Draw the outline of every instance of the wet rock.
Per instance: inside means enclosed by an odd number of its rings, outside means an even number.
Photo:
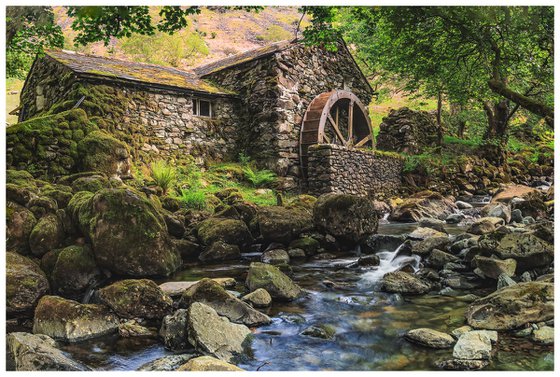
[[[234,323],[241,323],[250,326],[257,326],[267,324],[271,322],[270,318],[264,314],[254,309],[244,302],[229,293],[217,283],[209,279],[205,278],[185,291],[180,299],[179,306],[183,308],[187,308],[195,302],[200,302],[214,309],[220,316],[224,316]]]
[[[469,203],[462,201],[456,201],[455,204],[456,205],[458,209],[470,209],[474,207]]]
[[[503,273],[499,275],[497,279],[497,290],[499,290],[505,287],[508,287],[516,285],[517,283],[508,276],[507,274]]]
[[[509,203],[513,198],[517,197],[521,197],[526,194],[537,191],[535,189],[527,186],[521,185],[512,184],[505,187],[501,189],[494,195],[492,199],[492,203],[498,202],[505,203]]]
[[[287,252],[290,258],[293,259],[302,258],[306,258],[307,256],[304,250],[302,249],[296,248],[294,249],[292,248],[287,251]]]
[[[510,207],[502,203],[493,203],[486,206],[481,209],[481,214],[486,217],[491,217],[502,218],[507,225],[511,220],[511,211]]]
[[[176,370],[181,371],[196,371],[200,372],[207,371],[242,371],[244,370],[236,366],[210,356],[201,356],[194,358],[190,359],[188,362],[181,366]]]
[[[538,328],[538,329],[533,331],[531,339],[537,343],[547,345],[554,344],[554,328],[549,326],[543,326]]]
[[[396,250],[406,239],[406,235],[394,235],[378,234],[374,234],[367,239],[366,243],[367,247],[362,250],[365,253],[376,253],[383,250],[390,250],[388,251]]]
[[[455,345],[453,351],[453,357],[457,359],[478,360],[487,360],[491,359],[492,353],[492,344],[497,343],[498,336],[496,331],[474,330],[465,333],[460,336]]]
[[[489,360],[477,360],[455,359],[448,360],[438,361],[436,364],[437,367],[444,370],[459,370],[461,371],[466,370],[479,370],[484,368],[489,365]]]
[[[533,328],[532,327],[528,327],[514,332],[513,335],[513,336],[523,338],[528,337],[532,334],[533,330]]]
[[[412,241],[410,245],[411,247],[411,253],[416,254],[422,256],[426,256],[430,254],[434,249],[438,249],[442,250],[445,249],[450,242],[450,241],[446,234],[445,236],[434,237],[430,237],[420,241]]]
[[[472,303],[469,307],[466,313],[467,322],[471,327],[493,330],[505,330],[514,329],[529,323],[539,322],[548,320],[554,317],[553,309],[554,305],[554,287],[552,283],[542,282],[529,282],[519,284],[501,289]]]
[[[371,266],[378,266],[380,262],[380,260],[379,256],[375,255],[367,255],[359,258],[357,262],[358,266],[366,267]]]
[[[453,330],[452,333],[453,336],[458,339],[461,335],[465,333],[473,330],[473,328],[467,325],[463,326],[462,326]]]
[[[194,302],[189,308],[187,313],[188,339],[191,344],[197,351],[211,355],[223,361],[230,362],[234,361],[237,357],[245,353],[251,339],[251,332],[246,326],[232,323],[225,317],[219,316],[214,309],[200,302]]]
[[[479,269],[482,273],[483,277],[487,277],[493,279],[497,279],[500,274],[504,274],[510,277],[514,276],[517,265],[517,262],[513,259],[508,259],[504,260],[493,258],[489,258],[478,255],[473,258],[471,262],[472,266]]]
[[[91,240],[96,260],[99,266],[117,274],[138,277],[157,275],[168,275],[175,271],[181,264],[180,255],[171,242],[165,222],[154,206],[152,202],[146,199],[139,193],[130,189],[103,189],[94,194],[87,192],[77,192],[70,202],[68,207],[75,223],[79,224],[82,231]]]
[[[525,271],[520,277],[520,282],[529,282],[533,280],[529,271]]]
[[[438,268],[442,267],[446,264],[450,262],[458,262],[459,258],[451,254],[445,252],[438,249],[433,249],[427,259],[427,263],[431,266]]]
[[[285,250],[281,249],[274,249],[272,250],[268,250],[263,253],[261,257],[261,262],[276,265],[287,264],[290,262],[290,258],[288,254]]]
[[[40,219],[34,227],[29,236],[29,243],[31,251],[34,255],[40,257],[47,252],[60,246],[65,236],[62,223],[58,217],[54,214],[48,214]]]
[[[414,276],[410,274],[403,271],[399,271],[393,272],[384,275],[382,282],[382,289],[387,292],[395,293],[408,294],[422,294],[427,292],[430,290],[430,286],[421,280]]]
[[[499,226],[504,225],[504,221],[502,218],[494,217],[484,217],[477,220],[468,227],[467,232],[473,234],[477,235],[481,235],[489,233],[494,232]]]
[[[182,365],[191,359],[199,355],[195,353],[186,353],[188,354],[173,355],[165,356],[152,361],[147,363],[143,365],[136,370],[140,371],[174,371]]]
[[[30,259],[14,252],[6,252],[6,312],[7,316],[23,315],[32,313],[40,298],[49,292],[49,283],[44,273],[37,264]]]
[[[159,285],[163,292],[171,297],[178,297],[182,295],[186,290],[199,282],[200,281],[170,281]],[[233,288],[236,284],[236,280],[233,278],[214,278],[213,280],[221,286],[225,288]]]
[[[512,222],[521,223],[523,219],[523,215],[520,209],[513,209],[511,213],[511,220]]]
[[[85,371],[90,369],[88,367],[69,358],[60,350],[57,347],[56,341],[46,335],[40,334],[33,334],[22,332],[15,332],[7,335],[6,339],[6,343],[8,350],[8,359],[13,362],[15,371]]]
[[[378,215],[371,201],[366,198],[352,195],[342,194],[328,194],[320,196],[315,203],[313,209],[313,222],[316,228],[320,231],[331,235],[345,242],[353,245],[361,243],[369,236],[377,232],[378,224]]]
[[[29,243],[29,237],[37,222],[37,220],[31,211],[20,205],[10,201],[6,202],[6,250],[15,251],[24,255],[29,254],[30,250]]]
[[[173,302],[170,297],[166,295],[156,283],[151,280],[145,279],[130,279],[119,281],[99,290],[98,295],[99,299],[117,313],[120,317],[127,318],[135,318],[160,319],[171,312]]]
[[[534,224],[536,222],[534,218],[530,216],[527,216],[522,219],[522,224],[527,225]]]
[[[440,238],[447,237],[447,234],[436,230],[431,228],[421,227],[417,227],[413,232],[408,235],[408,239],[415,240],[419,241],[424,240],[431,238]]]
[[[311,237],[302,237],[297,239],[290,242],[289,247],[291,249],[300,249],[304,250],[306,256],[311,256],[316,255],[321,244],[317,240]]]
[[[404,222],[416,222],[424,217],[433,218],[443,220],[448,216],[458,210],[454,203],[440,194],[430,191],[423,191],[413,195],[406,199],[394,209],[389,218],[389,220]]]
[[[34,334],[45,334],[57,340],[61,340],[71,342],[77,342],[117,332],[118,328],[118,318],[108,310],[107,306],[94,304],[81,304],[75,301],[56,296],[43,296],[39,302],[35,311],[33,330]]]
[[[305,329],[300,335],[308,336],[316,338],[325,339],[330,339],[334,337],[336,331],[334,327],[329,325],[322,324],[315,326],[311,326]]]
[[[450,215],[446,217],[445,222],[448,224],[457,224],[459,223],[467,217],[464,214],[460,213],[453,213],[455,214],[450,214]]]
[[[272,302],[272,298],[268,292],[264,288],[260,288],[242,297],[242,300],[250,303],[253,307],[257,307],[261,308],[270,306]]]
[[[156,334],[149,329],[139,324],[134,320],[130,320],[120,324],[118,328],[118,332],[120,336],[125,338],[136,337],[154,337]]]
[[[302,294],[302,289],[276,267],[271,265],[257,262],[253,262],[250,266],[246,280],[246,284],[250,291],[254,291],[259,288],[263,288],[268,291],[272,298],[283,300],[294,300]]]
[[[240,250],[238,246],[233,244],[229,244],[221,241],[215,241],[204,251],[199,255],[198,259],[202,262],[208,263],[215,262],[219,262],[231,260],[237,260],[241,258],[241,254]]]
[[[272,206],[268,207],[259,207],[256,219],[256,224],[264,241],[268,243],[277,242],[285,244],[289,244],[293,240],[299,237],[300,234],[311,229],[313,225],[313,219],[310,211],[301,207],[289,207]]]
[[[447,233],[444,227],[446,223],[445,221],[437,219],[429,218],[421,218],[418,222],[419,227],[422,227],[431,228],[438,231],[443,233]]]
[[[182,221],[181,221],[176,217],[172,215],[168,214],[164,214],[163,217],[167,227],[169,234],[170,234],[175,237],[180,238],[185,234],[186,229]]]
[[[241,220],[221,218],[210,218],[203,221],[197,226],[197,233],[201,243],[205,245],[211,245],[218,241],[222,243],[243,247],[248,245],[254,240],[246,224]]]
[[[187,335],[187,309],[179,309],[172,314],[165,316],[163,319],[159,334],[166,348],[175,351],[185,350],[190,347]]]
[[[198,260],[199,256],[201,253],[201,247],[199,244],[188,239],[171,239],[172,244],[179,253],[182,260],[190,262]]]
[[[417,344],[432,348],[448,348],[452,347],[455,342],[454,338],[448,334],[442,332],[427,328],[419,328],[408,331],[405,335],[405,339]]]
[[[476,288],[481,285],[470,276],[464,276],[455,274],[452,276],[450,276],[444,279],[444,284],[452,288],[457,289],[472,289]]]

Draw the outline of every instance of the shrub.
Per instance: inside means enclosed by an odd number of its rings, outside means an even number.
[[[181,189],[181,195],[177,198],[188,208],[202,210],[206,208],[206,193],[198,188],[191,188],[189,189]]]
[[[276,175],[272,171],[268,170],[254,170],[249,166],[245,166],[243,169],[244,176],[247,181],[251,183],[255,187],[259,187],[274,182],[276,179]]]
[[[164,194],[166,194],[176,181],[176,171],[174,167],[170,165],[165,161],[159,160],[151,163],[150,168],[150,176],[155,183],[163,190]]]

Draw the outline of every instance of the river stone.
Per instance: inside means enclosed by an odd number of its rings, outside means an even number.
[[[178,351],[186,349],[190,347],[187,336],[187,309],[179,309],[172,314],[165,316],[163,319],[159,334],[166,348],[174,351]]]
[[[425,240],[429,238],[440,238],[447,237],[447,234],[431,228],[423,227],[418,227],[411,233],[408,236],[409,239],[418,241]]]
[[[325,339],[330,339],[334,337],[336,330],[333,325],[321,324],[316,326],[311,326],[305,329],[300,335],[308,336],[316,338]]]
[[[457,224],[459,223],[467,217],[462,213],[453,213],[446,217],[445,222],[448,224]]]
[[[302,289],[276,267],[268,264],[257,262],[253,262],[250,266],[246,280],[246,284],[250,291],[254,291],[260,288],[264,288],[270,294],[272,298],[289,301],[298,298],[302,293]]]
[[[446,264],[450,262],[458,262],[459,258],[453,255],[438,249],[433,249],[427,259],[427,263],[432,266],[437,268],[441,268]]]
[[[141,325],[135,320],[129,320],[129,321],[119,324],[118,328],[118,332],[120,336],[124,338],[141,337],[153,337],[156,335],[155,332]]]
[[[288,264],[290,260],[290,257],[286,251],[282,249],[271,249],[273,250],[268,250],[263,253],[261,257],[261,262],[275,265]]]
[[[529,323],[534,323],[548,320],[554,318],[554,288],[553,283],[543,282],[527,282],[508,287],[503,288],[487,296],[477,300],[470,305],[466,313],[467,322],[471,327],[494,330],[508,330],[517,328]]]
[[[393,251],[397,249],[406,239],[406,235],[397,235],[379,234],[375,234],[366,239],[366,247],[362,248],[362,252],[367,253],[376,253],[383,250]]]
[[[484,236],[479,239],[479,247],[483,249],[496,254],[502,259],[506,259],[511,258],[517,260],[517,272],[522,272],[536,268],[543,267],[547,267],[554,261],[554,249],[553,244],[549,243],[529,232],[521,233],[511,233],[505,234],[501,232],[495,232]]]
[[[388,220],[404,222],[416,222],[425,217],[433,218],[443,220],[449,215],[456,212],[458,209],[452,201],[438,193],[430,191],[422,191],[407,198],[393,210]]]
[[[441,250],[446,248],[449,243],[449,239],[446,235],[439,237],[432,237],[419,241],[407,241],[411,243],[411,252],[418,255],[423,256],[427,256],[432,250],[437,249]]]
[[[229,244],[221,241],[215,241],[204,251],[199,255],[198,259],[202,262],[219,262],[231,260],[237,260],[241,258],[241,254],[240,250],[238,246],[233,244]]]
[[[287,252],[289,256],[291,259],[306,258],[307,256],[307,255],[303,249],[295,248],[289,248]]]
[[[359,244],[365,241],[367,237],[377,232],[378,224],[378,214],[370,200],[364,197],[345,194],[330,193],[330,194],[321,195],[315,203],[313,209],[313,222],[316,228],[320,231],[331,235],[348,243],[355,244]]]
[[[189,308],[187,313],[188,339],[191,344],[197,351],[214,356],[221,360],[228,362],[232,362],[239,356],[243,355],[248,347],[251,340],[251,331],[245,325],[235,324],[231,323],[226,317],[219,316],[214,309],[200,302],[194,302]]]
[[[49,292],[49,283],[44,273],[37,264],[30,259],[17,253],[11,252],[6,252],[6,313],[8,317],[18,315],[31,314],[40,298]]]
[[[180,255],[172,243],[164,220],[151,201],[147,199],[140,193],[128,188],[103,189],[94,194],[84,191],[76,193],[70,202],[68,208],[74,221],[91,241],[96,260],[99,266],[107,269],[116,274],[137,277],[160,275],[168,275],[176,271],[182,263]]]
[[[270,323],[271,319],[266,315],[252,308],[246,303],[230,294],[222,287],[211,279],[205,278],[185,291],[182,296],[178,305],[183,308],[188,308],[193,302],[200,302],[214,309],[219,315],[227,317],[231,321],[235,323],[241,323],[250,326],[257,326]]]
[[[462,326],[453,330],[452,333],[453,336],[458,339],[461,335],[465,333],[473,330],[473,328],[467,325],[463,326]]]
[[[484,276],[493,279],[497,279],[502,273],[510,277],[514,276],[517,265],[517,262],[513,259],[508,259],[504,260],[477,255],[473,258],[471,263],[473,267],[477,268],[482,272]]]
[[[548,345],[553,344],[554,342],[554,328],[549,326],[543,326],[538,329],[533,331],[531,339],[536,342],[541,344]]]
[[[478,360],[456,359],[451,359],[449,360],[444,360],[436,362],[436,366],[441,369],[448,370],[479,370],[484,368],[489,365],[489,360]]]
[[[517,284],[517,283],[506,274],[503,273],[499,275],[497,279],[497,290],[499,290],[505,287],[513,286]]]
[[[442,332],[427,328],[419,328],[408,331],[405,335],[405,339],[410,341],[427,347],[436,348],[448,348],[452,347],[455,342],[454,338],[448,334]]]
[[[385,274],[382,281],[382,289],[387,292],[393,293],[410,294],[422,294],[427,292],[430,290],[430,286],[421,280],[414,276],[410,274],[403,271],[398,271]]]
[[[491,358],[492,348],[492,344],[497,342],[497,338],[498,336],[496,331],[474,330],[465,333],[460,336],[455,345],[453,351],[453,357],[457,359],[478,360],[488,360]]]
[[[29,237],[37,222],[37,220],[31,211],[20,205],[10,201],[6,202],[6,249],[12,251],[16,251],[21,254],[25,255],[30,253]]]
[[[518,197],[522,197],[529,193],[538,191],[534,188],[523,185],[515,184],[511,184],[506,186],[505,186],[498,191],[493,197],[491,201],[493,203],[499,202],[502,203],[509,203],[513,198]]]
[[[235,245],[242,247],[248,246],[253,240],[253,238],[246,224],[242,220],[213,217],[203,221],[197,225],[197,231],[198,237],[202,244],[207,245],[212,245],[215,241],[220,241],[226,244]]]
[[[511,221],[517,223],[522,223],[523,217],[523,215],[520,209],[513,209],[511,213]]]
[[[313,219],[311,213],[307,208],[296,207],[267,206],[269,207],[259,207],[255,222],[263,238],[264,242],[268,243],[277,242],[284,244],[288,244],[293,240],[299,237],[300,234],[311,229],[313,225]]]
[[[178,297],[182,295],[186,290],[199,282],[200,280],[196,281],[172,281],[163,283],[159,285],[159,286],[163,292],[171,297]],[[225,288],[231,288],[235,287],[236,283],[236,279],[227,277],[225,278],[216,278],[210,279],[217,283],[221,286]]]
[[[99,290],[98,295],[99,299],[117,313],[121,318],[135,318],[160,319],[171,312],[173,302],[171,298],[165,294],[157,284],[151,280],[145,279],[128,279],[116,282]]]
[[[22,332],[7,333],[6,344],[8,351],[7,363],[13,362],[13,368],[17,371],[82,371],[91,370],[88,367],[67,357],[62,351],[57,348],[56,341],[47,335]]]
[[[373,266],[377,266],[380,264],[380,260],[379,256],[374,254],[375,255],[365,255],[360,257],[357,262],[358,266],[367,267]]]
[[[505,204],[501,203],[492,203],[494,204],[489,204],[482,208],[481,213],[484,216],[489,217],[493,217],[502,218],[506,224],[510,223],[511,219],[511,210],[509,206]]]
[[[81,304],[75,301],[56,296],[43,296],[39,302],[35,311],[33,330],[34,334],[45,334],[57,340],[61,340],[71,342],[77,342],[113,333],[118,331],[118,318],[108,310],[107,306],[95,304]]]
[[[443,233],[447,233],[444,227],[446,223],[445,221],[437,219],[431,218],[421,218],[418,222],[418,226],[420,227],[424,227],[431,228],[438,231]]]
[[[176,370],[180,371],[196,371],[200,372],[209,371],[244,371],[241,368],[210,356],[202,356],[190,359],[188,362],[181,366]]]
[[[302,237],[295,240],[291,241],[289,245],[289,249],[300,249],[304,251],[306,256],[311,256],[316,255],[321,244],[317,240],[311,237]]]
[[[455,204],[456,205],[458,209],[468,209],[473,208],[472,204],[462,201],[456,201]]]
[[[174,371],[182,365],[199,354],[194,353],[185,353],[187,354],[171,355],[162,357],[144,364],[137,369],[139,371]]]
[[[467,232],[475,235],[481,235],[489,233],[494,232],[499,226],[504,225],[504,219],[497,217],[484,217],[477,220],[468,227]]]
[[[272,302],[272,298],[266,290],[262,288],[259,288],[254,291],[242,297],[242,301],[243,300],[251,304],[252,306],[261,308],[270,306]]]

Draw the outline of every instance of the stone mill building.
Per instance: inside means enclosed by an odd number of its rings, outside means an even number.
[[[115,130],[139,156],[149,158],[175,158],[191,154],[199,164],[236,158],[240,152],[247,154],[261,166],[277,172],[282,189],[320,193],[336,191],[367,195],[374,191],[392,191],[400,184],[401,160],[373,153],[372,132],[367,107],[374,92],[344,43],[334,52],[317,47],[310,47],[296,41],[284,41],[239,54],[187,71],[147,64],[135,63],[65,51],[49,51],[35,60],[22,91],[19,118],[23,121],[59,107],[63,109],[81,107],[110,122]]]

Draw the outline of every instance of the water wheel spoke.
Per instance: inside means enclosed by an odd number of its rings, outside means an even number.
[[[330,122],[332,127],[334,130],[336,135],[343,145],[347,145],[346,140],[342,134],[339,128],[338,129],[338,124],[335,122],[330,114],[328,114],[328,118]]]
[[[354,102],[355,101],[351,100],[349,105],[348,112],[348,142],[351,143],[353,138],[353,114]]]
[[[364,145],[369,141],[372,139],[371,135],[369,135],[367,136],[361,140],[356,144],[355,145],[356,148],[360,147]]]

